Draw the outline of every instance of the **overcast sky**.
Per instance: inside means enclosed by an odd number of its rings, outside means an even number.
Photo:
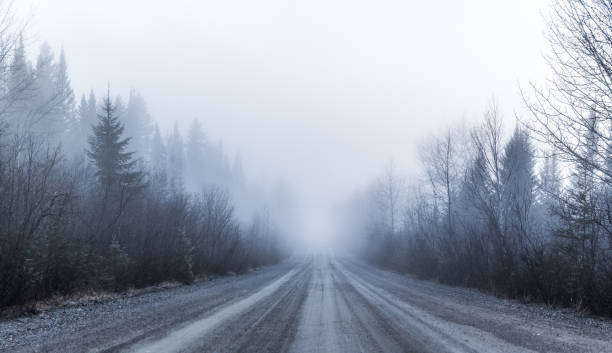
[[[522,109],[517,84],[544,78],[542,12],[548,4],[545,0],[494,1],[490,0],[444,1],[368,0],[315,0],[293,1],[267,0],[171,0],[17,0],[22,10],[33,12],[31,49],[35,51],[43,40],[66,51],[73,86],[79,95],[92,89],[101,94],[109,81],[114,92],[126,95],[131,86],[144,94],[154,118],[166,129],[177,119],[185,129],[193,118],[199,118],[212,139],[222,139],[229,152],[241,151],[247,171],[258,179],[283,179],[294,188],[311,224],[323,218],[331,205],[379,173],[389,159],[408,173],[415,168],[417,142],[426,135],[462,119],[469,121],[479,120],[488,101],[494,96],[507,119]],[[312,232],[322,231],[313,226]]]

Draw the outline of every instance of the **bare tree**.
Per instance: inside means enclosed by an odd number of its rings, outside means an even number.
[[[612,116],[612,3],[605,0],[557,0],[551,8],[552,15],[548,22],[547,38],[551,45],[551,53],[546,58],[553,75],[547,87],[540,87],[531,83],[531,94],[522,93],[532,119],[527,125],[534,133],[534,137],[553,146],[564,160],[576,163],[589,163],[598,176],[607,179],[612,178],[612,167],[606,161],[612,152],[611,138]],[[587,158],[585,146],[588,142],[585,138],[589,133],[597,136],[594,158]]]
[[[405,179],[397,174],[392,162],[388,163],[382,176],[379,178],[374,192],[377,205],[377,212],[381,225],[385,232],[391,235],[395,235],[398,229],[401,212],[401,204],[404,193]]]
[[[446,218],[445,224],[447,232],[451,235],[454,233],[454,220],[456,216],[456,200],[459,185],[461,182],[466,163],[466,155],[465,151],[466,141],[464,131],[462,127],[458,127],[454,129],[448,129],[442,136],[435,136],[421,146],[421,150],[420,157],[433,192],[434,200],[439,203]]]
[[[503,148],[502,134],[503,130],[501,117],[494,102],[492,102],[485,114],[484,120],[481,127],[472,131],[472,142],[475,149],[475,160],[473,167],[478,176],[478,180],[472,183],[476,204],[487,216],[491,233],[497,236],[501,236],[501,220],[502,184],[502,169],[501,160]]]

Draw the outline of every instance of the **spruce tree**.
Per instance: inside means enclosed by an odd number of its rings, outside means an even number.
[[[80,132],[80,124],[75,109],[75,96],[73,91],[68,73],[64,50],[62,48],[53,76],[53,80],[55,87],[55,110],[59,116],[59,120],[63,123],[64,127],[65,144],[69,147],[69,151],[73,153],[80,153],[82,144],[81,145],[82,135]]]
[[[75,98],[70,79],[68,75],[68,70],[64,51],[62,48],[60,55],[59,60],[55,68],[53,79],[55,87],[55,95],[58,112],[63,115],[65,120],[70,121],[74,110],[75,102]]]
[[[55,87],[53,80],[55,68],[54,53],[46,41],[41,47],[36,63],[34,74],[33,97],[33,105],[30,113],[31,121],[31,127],[38,133],[55,137],[61,132],[65,130],[63,125],[62,116],[58,114]]]
[[[244,187],[246,182],[246,178],[244,170],[241,155],[239,151],[235,156],[231,167],[232,179],[235,186],[240,188]]]
[[[152,119],[148,111],[144,98],[132,88],[130,95],[125,114],[122,116],[125,126],[125,130],[128,135],[132,137],[130,144],[130,149],[136,152],[137,156],[144,156],[145,154],[147,143],[150,139],[153,131]]]
[[[150,163],[153,169],[157,171],[161,171],[165,172],[167,165],[167,152],[166,147],[160,132],[159,126],[155,123],[153,136],[151,140],[150,149]]]
[[[97,170],[96,174],[102,187],[106,191],[110,191],[114,186],[127,187],[136,187],[140,184],[142,177],[141,173],[135,170],[136,161],[132,156],[134,152],[127,152],[126,149],[130,141],[130,137],[122,137],[124,128],[117,114],[115,105],[111,102],[110,95],[105,98],[102,108],[102,113],[98,115],[98,121],[97,125],[93,126],[93,133],[89,138],[89,150],[86,152],[90,160],[95,166]]]
[[[595,168],[596,148],[598,142],[597,129],[597,119],[594,112],[591,115],[589,130],[582,144],[584,159],[574,165],[574,169],[571,176],[571,185],[563,198],[558,212],[562,223],[556,234],[559,239],[559,247],[569,263],[570,269],[567,275],[566,288],[572,300],[577,303],[590,300],[593,294],[592,289],[594,272],[600,250],[600,237],[601,233],[600,218],[598,211],[598,201],[599,195],[597,172]]]
[[[8,76],[6,88],[6,98],[3,109],[9,113],[9,124],[15,128],[28,124],[28,111],[31,109],[29,100],[33,81],[31,64],[27,60],[23,38],[24,37],[20,37],[16,47],[14,50],[11,62],[8,69]]]
[[[512,242],[519,242],[516,245],[524,246],[524,242],[528,232],[528,228],[530,221],[531,208],[534,201],[534,192],[536,185],[536,180],[534,172],[533,150],[528,136],[524,131],[517,127],[508,143],[506,144],[502,161],[501,169],[502,179],[502,210],[504,227],[506,237],[510,236]]]
[[[194,120],[189,131],[186,147],[186,159],[188,162],[186,165],[186,180],[188,184],[192,189],[197,190],[203,186],[205,177],[203,176],[206,169],[205,163],[206,165],[205,155],[207,144],[207,138],[202,129],[201,125],[198,120]]]
[[[88,107],[88,114],[89,124],[92,125],[96,122],[97,118],[97,112],[96,114],[97,106],[97,100],[93,90],[90,90],[89,96],[87,101]]]
[[[8,92],[15,94],[21,93],[28,87],[31,82],[31,72],[27,61],[23,37],[21,36],[17,45],[14,51],[12,60],[9,67]]]
[[[168,163],[167,165],[171,188],[180,190],[184,186],[183,182],[184,162],[185,157],[184,152],[184,145],[182,137],[179,130],[178,122],[175,122],[172,134],[168,137],[167,150]]]
[[[81,99],[79,104],[77,113],[78,117],[79,129],[78,147],[79,151],[83,151],[87,147],[88,141],[88,136],[92,128],[97,122],[96,105],[96,98],[92,90],[88,98],[84,93]]]
[[[77,117],[79,124],[79,134],[81,138],[81,143],[79,147],[84,147],[86,144],[87,136],[91,127],[88,123],[88,103],[85,95],[83,94],[81,98],[80,102],[77,108]]]

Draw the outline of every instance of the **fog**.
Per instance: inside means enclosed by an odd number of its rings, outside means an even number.
[[[293,192],[299,211],[299,225],[292,231],[312,243],[326,244],[334,234],[332,210],[379,174],[390,160],[406,175],[417,174],[417,143],[435,129],[459,121],[478,121],[493,96],[505,116],[511,117],[523,109],[518,84],[540,79],[544,74],[542,13],[546,1],[443,1],[439,2],[373,1],[197,1],[193,0],[145,1],[18,0],[20,13],[31,16],[26,44],[33,57],[44,40],[57,52],[62,47],[67,54],[68,68],[76,97],[92,89],[101,96],[109,84],[113,93],[126,97],[132,87],[144,96],[152,116],[164,131],[170,131],[176,119],[185,133],[194,117],[200,120],[209,139],[222,142],[231,159],[239,151],[249,178],[262,185],[281,183]]]
[[[386,351],[608,351],[612,344],[612,281],[612,0],[437,1],[365,0],[256,1],[144,0],[0,0],[0,351],[81,351],[85,350],[160,351]]]

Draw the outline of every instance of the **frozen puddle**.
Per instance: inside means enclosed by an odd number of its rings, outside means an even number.
[[[163,353],[180,351],[199,338],[200,338],[225,321],[232,317],[242,314],[252,306],[264,298],[272,294],[298,272],[294,269],[283,276],[257,292],[245,298],[219,310],[207,317],[192,323],[178,330],[171,332],[167,336],[156,341],[136,345],[131,351],[141,353],[153,353],[158,352]]]

